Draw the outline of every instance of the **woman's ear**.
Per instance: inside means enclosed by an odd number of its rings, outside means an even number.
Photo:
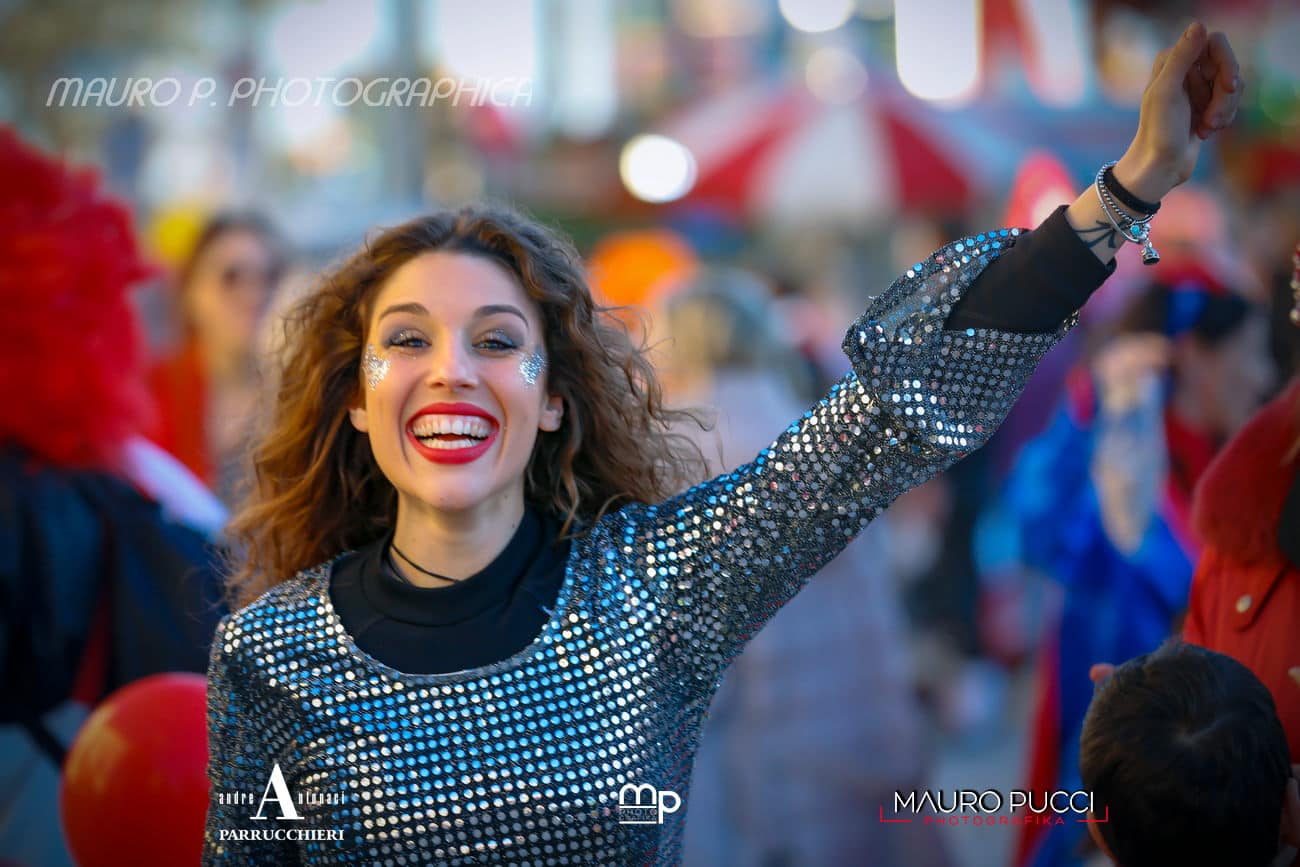
[[[362,433],[368,433],[368,422],[364,405],[349,407],[348,412],[351,423],[356,430]]]
[[[542,431],[552,432],[559,429],[562,421],[564,408],[563,399],[556,395],[549,395],[545,406],[542,412],[539,427]]]

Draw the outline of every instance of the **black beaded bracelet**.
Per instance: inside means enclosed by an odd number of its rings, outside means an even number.
[[[1146,214],[1155,214],[1160,208],[1160,202],[1150,203],[1138,197],[1124,187],[1115,177],[1113,172],[1114,162],[1105,166],[1103,173],[1103,182],[1108,190],[1112,193],[1119,202],[1136,211]]]

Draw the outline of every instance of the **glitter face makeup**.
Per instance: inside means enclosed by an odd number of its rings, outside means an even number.
[[[380,356],[373,343],[368,343],[364,353],[362,366],[368,388],[373,392],[389,373],[390,365],[388,358]]]
[[[526,383],[531,386],[536,384],[539,377],[544,370],[546,365],[545,360],[537,348],[530,355],[521,359],[519,366],[520,373]]]

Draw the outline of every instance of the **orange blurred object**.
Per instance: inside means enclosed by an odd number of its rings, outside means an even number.
[[[679,235],[667,229],[649,229],[620,232],[607,236],[595,245],[588,260],[591,286],[598,303],[611,306],[650,306],[694,275],[698,260],[689,243]]]
[[[690,277],[697,264],[694,251],[683,237],[665,229],[641,229],[608,235],[595,245],[588,260],[591,277],[591,289],[601,304],[651,304],[674,283]]]

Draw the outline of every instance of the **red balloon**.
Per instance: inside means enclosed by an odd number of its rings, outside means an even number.
[[[206,678],[193,673],[171,673],[149,676],[115,691],[94,710],[78,733],[67,757],[60,795],[63,829],[71,852],[81,867],[138,867],[142,865],[198,865],[201,861],[204,825],[208,801],[206,714]]]

